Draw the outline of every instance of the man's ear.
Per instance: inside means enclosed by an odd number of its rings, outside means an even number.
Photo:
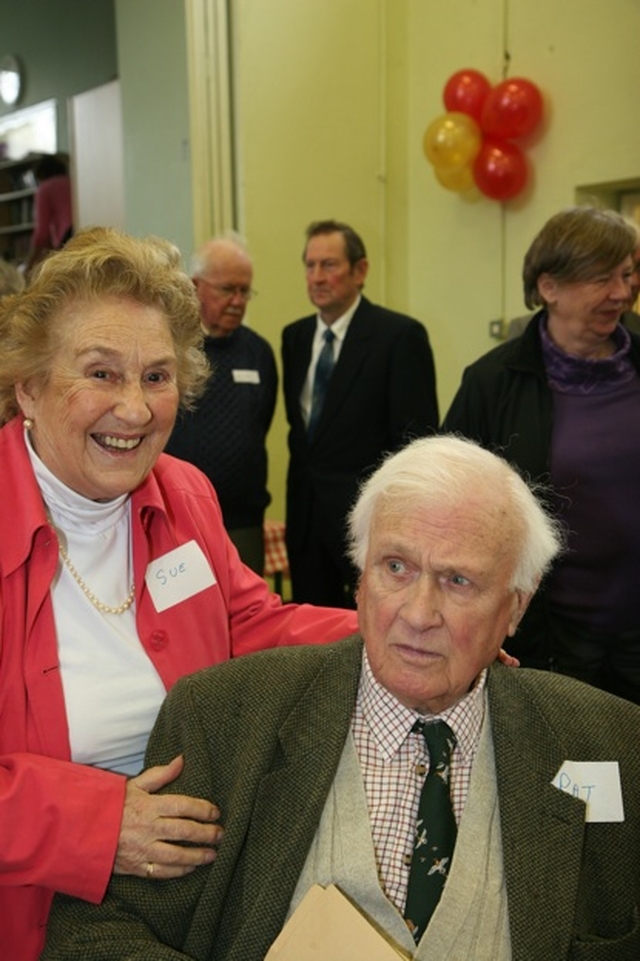
[[[507,637],[513,637],[522,618],[535,592],[533,591],[526,593],[517,589],[514,592],[514,603],[510,620],[507,632]]]
[[[370,264],[366,258],[361,258],[353,267],[352,271],[357,281],[359,287],[361,290],[364,286]]]

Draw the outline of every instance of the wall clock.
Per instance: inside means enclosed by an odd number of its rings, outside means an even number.
[[[7,105],[12,105],[16,103],[21,95],[23,78],[22,73],[22,69],[16,57],[9,55],[4,55],[0,60],[0,100]]]

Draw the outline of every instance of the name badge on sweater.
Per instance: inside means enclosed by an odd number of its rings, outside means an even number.
[[[169,552],[148,564],[145,580],[157,612],[161,612],[197,594],[216,583],[216,578],[202,550],[194,539]]]
[[[243,383],[260,384],[260,375],[258,370],[246,369],[232,369],[232,376],[235,383]]]
[[[624,822],[624,813],[618,761],[598,762],[581,762],[565,760],[551,784],[564,792],[581,799],[586,803],[586,822]]]

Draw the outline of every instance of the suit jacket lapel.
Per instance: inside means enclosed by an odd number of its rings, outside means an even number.
[[[528,689],[521,684],[516,670],[497,667],[489,671],[489,703],[496,764],[505,872],[508,897],[513,961],[560,961],[568,956],[578,895],[585,827],[584,803],[551,786],[551,781],[566,758],[557,732],[550,729],[546,718],[531,699]]]
[[[292,395],[296,400],[296,404],[299,411],[299,398],[304,384],[311,359],[313,341],[316,327],[316,315],[303,319],[297,332],[296,343],[292,346],[295,356],[291,365],[292,377]]]
[[[372,305],[363,297],[351,320],[334,370],[330,382],[325,402],[318,425],[318,434],[339,413],[343,406],[345,397],[351,388],[361,368],[366,361],[372,334],[367,316]]]

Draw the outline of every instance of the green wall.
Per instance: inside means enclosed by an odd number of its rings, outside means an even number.
[[[178,246],[187,262],[192,251],[193,235],[188,87],[184,8],[182,0],[116,0],[117,39],[121,87],[124,140],[125,193],[127,230],[136,235],[154,234],[166,237]]]
[[[188,260],[193,242],[191,182],[189,144],[189,113],[183,0],[0,0],[0,54],[14,54],[24,66],[26,81],[23,94],[15,110],[55,97],[58,102],[58,149],[68,151],[69,141],[66,106],[67,98],[118,78],[121,82],[127,229],[136,235],[159,234],[175,242]],[[15,108],[0,107],[0,117]]]
[[[11,54],[17,56],[23,66],[26,78],[23,95],[14,108],[0,106],[0,115],[53,98],[58,99],[58,150],[67,151],[69,146],[66,107],[67,98],[115,79],[118,73],[115,27],[114,0],[0,0],[0,55]]]

